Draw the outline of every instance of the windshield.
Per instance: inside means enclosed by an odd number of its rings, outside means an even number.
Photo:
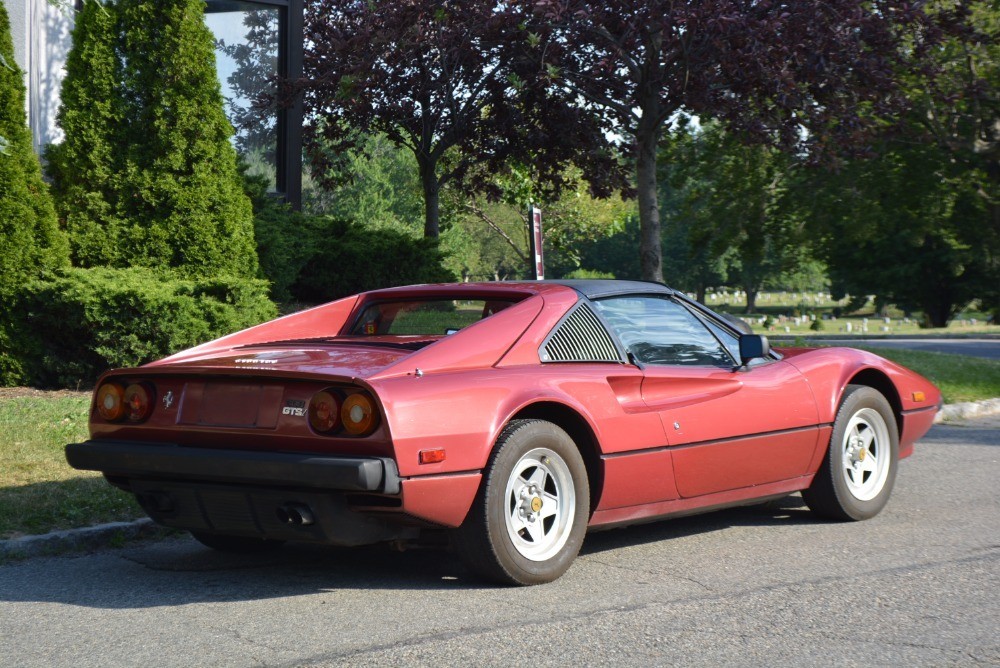
[[[471,324],[496,313],[512,305],[514,301],[505,299],[475,300],[432,299],[428,300],[389,301],[373,303],[364,308],[349,331],[348,335],[371,336],[436,336],[452,334]]]

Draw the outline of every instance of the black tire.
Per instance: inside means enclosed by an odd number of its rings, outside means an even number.
[[[897,424],[889,403],[881,393],[867,386],[849,385],[845,391],[835,420],[829,445],[825,458],[810,487],[802,492],[803,499],[814,513],[827,518],[844,521],[866,520],[877,515],[887,503],[893,487],[898,465],[899,438]]]
[[[191,535],[199,542],[212,549],[222,552],[244,554],[252,554],[266,552],[276,549],[283,545],[285,541],[241,536],[213,534],[199,531],[190,531]]]
[[[516,420],[507,425],[500,435],[485,471],[477,497],[463,525],[452,533],[452,542],[459,556],[469,569],[486,579],[503,584],[530,585],[551,582],[567,571],[582,546],[590,511],[589,485],[584,461],[575,443],[566,432],[554,424],[540,420]]]

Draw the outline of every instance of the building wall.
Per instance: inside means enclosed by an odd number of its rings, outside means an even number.
[[[12,36],[17,64],[25,74],[27,116],[36,152],[40,152],[46,144],[62,141],[62,133],[56,123],[61,83],[65,74],[64,65],[71,43],[70,35],[73,23],[73,9],[70,0],[2,0],[10,16]]]

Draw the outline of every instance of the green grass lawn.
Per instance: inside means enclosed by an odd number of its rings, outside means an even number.
[[[981,400],[1000,397],[1000,361],[961,355],[921,351],[895,349],[851,344],[854,347],[866,349],[920,373],[937,385],[942,392],[946,404]]]
[[[100,474],[76,471],[66,464],[63,449],[67,443],[87,438],[87,415],[90,393],[32,393],[32,396],[0,396],[0,526],[0,539],[106,522],[134,519],[144,515],[132,497],[108,485]]]
[[[86,439],[89,393],[13,391],[0,391],[0,539],[107,522],[133,519],[145,516],[132,497],[108,485],[99,474],[76,471],[66,464],[63,452],[65,444]],[[913,369],[929,378],[941,388],[948,403],[979,400],[1000,397],[1000,361],[931,352],[870,348],[873,352]]]
[[[759,294],[754,315],[745,314],[745,295],[723,291],[706,294],[705,304],[717,311],[729,313],[742,318],[757,332],[772,335],[788,334],[793,336],[854,335],[858,336],[887,334],[898,335],[961,335],[1000,334],[1000,326],[985,324],[990,315],[977,310],[974,304],[956,316],[945,328],[929,329],[922,327],[920,314],[907,314],[895,307],[889,307],[883,316],[876,315],[875,304],[870,299],[857,311],[846,313],[850,299],[833,300],[827,292],[763,292]]]

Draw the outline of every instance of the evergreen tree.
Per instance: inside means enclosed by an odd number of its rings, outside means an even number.
[[[15,64],[9,18],[4,5],[0,3],[0,295],[5,303],[10,290],[40,271],[68,264],[68,254],[65,238],[59,227],[48,188],[42,179],[38,160],[32,149],[30,132],[26,124],[24,83],[21,72]]]
[[[67,137],[61,144],[50,146],[46,153],[57,209],[64,221],[69,236],[73,263],[79,266],[117,266],[128,263],[119,251],[118,243],[122,236],[122,222],[116,215],[121,169],[121,149],[116,135],[121,125],[121,106],[116,94],[118,72],[115,53],[116,14],[114,5],[103,5],[97,0],[87,0],[77,15],[72,36],[74,46],[68,55],[65,78],[62,87],[58,122]]]
[[[120,213],[130,222],[125,239],[134,264],[178,266],[192,273],[216,273],[251,276],[257,271],[251,209],[237,166],[237,155],[229,140],[234,131],[224,113],[222,94],[215,67],[214,39],[204,22],[203,0],[119,0],[121,62],[125,63],[122,81],[125,144],[127,152],[123,189],[126,196],[119,200]]]
[[[203,19],[203,0],[118,0],[105,5],[89,0],[82,9],[68,66],[68,81],[60,116],[67,134],[65,143],[51,152],[61,211],[72,231],[75,257],[82,266],[139,266],[176,268],[191,275],[255,276],[258,267],[253,236],[252,206],[244,191],[235,150],[229,141],[234,131],[224,115],[222,95],[215,68],[214,40]]]

